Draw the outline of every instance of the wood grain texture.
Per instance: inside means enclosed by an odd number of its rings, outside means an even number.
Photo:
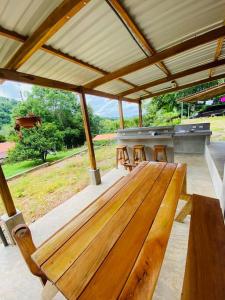
[[[157,167],[152,165],[152,167],[148,174],[149,179],[142,182],[142,187],[140,191],[140,186],[133,192],[116,214],[114,214],[106,225],[102,229],[93,241],[66,273],[58,280],[57,285],[61,291],[67,292],[66,296],[71,299],[77,298],[87,284],[100,266],[127,226],[145,199],[151,188],[165,166],[162,165]],[[153,175],[149,178],[149,174]]]
[[[132,185],[127,186],[118,193],[100,210],[86,223],[55,253],[41,266],[42,271],[55,283],[68,269],[73,263],[97,236],[99,233],[106,225],[109,221],[120,209],[129,198],[136,190],[140,190],[140,187],[144,180],[150,176],[150,174],[158,167],[154,164],[150,164],[152,165],[144,171],[140,172],[138,177],[134,177],[132,181]]]
[[[12,216],[16,214],[16,210],[11,194],[6,180],[2,169],[1,164],[0,165],[0,192],[1,198],[3,202],[4,206],[8,216]]]
[[[16,70],[30,58],[32,54],[36,51],[48,40],[67,22],[68,22],[70,18],[80,11],[90,0],[64,0],[60,5],[53,10],[53,11],[45,20],[35,31],[24,43],[16,52],[7,64],[5,68]]]
[[[119,299],[151,299],[154,291],[161,267],[172,226],[177,205],[182,188],[184,178],[186,171],[186,166],[179,163],[164,197],[155,219],[135,264],[124,287]]]
[[[115,196],[120,190],[128,184],[133,177],[135,177],[138,172],[145,167],[147,163],[146,162],[141,164],[131,173],[108,189],[101,195],[92,203],[77,215],[62,228],[58,231],[44,243],[39,247],[32,257],[35,262],[40,266],[63,245],[66,241],[70,239],[73,234],[78,230],[105,205],[109,202],[111,198]]]
[[[84,128],[86,139],[90,164],[90,168],[93,170],[96,170],[97,168],[95,154],[94,149],[91,132],[90,125],[88,110],[86,101],[86,97],[84,92],[82,88],[80,91],[79,97],[80,95],[80,103],[83,121]]]
[[[225,231],[224,220],[218,200],[211,198],[198,195],[193,195],[191,220],[189,236],[188,250],[183,290],[181,300],[191,300],[195,299],[202,300],[220,300],[225,299]]]
[[[104,84],[113,80],[131,73],[146,67],[173,56],[196,47],[217,39],[225,35],[225,26],[221,26],[221,27],[203,34],[199,36],[192,38],[181,43],[159,52],[152,56],[131,64],[121,68],[98,79],[94,80],[89,83],[84,86],[92,89],[100,85]]]
[[[225,59],[222,59],[220,60],[208,63],[195,67],[182,71],[166,77],[155,80],[139,86],[137,87],[132,88],[128,90],[118,94],[118,96],[123,97],[130,94],[140,91],[144,89],[150,88],[158,85],[164,83],[190,75],[203,71],[208,70],[211,68],[213,68],[224,65],[225,63]]]
[[[167,164],[156,181],[153,187],[150,191],[119,239],[108,255],[83,292],[78,299],[117,299],[129,275],[146,238],[165,194],[176,166],[175,164]]]
[[[225,73],[218,75],[208,78],[203,79],[186,84],[182,85],[179,85],[179,87],[165,89],[164,91],[160,91],[158,92],[152,93],[151,97],[155,97],[158,96],[174,92],[185,89],[191,87],[199,85],[204,83],[211,82],[216,80],[225,78]],[[148,96],[143,96],[142,95],[141,100],[147,99],[151,98]],[[140,99],[141,98],[137,98],[136,101],[139,101]]]

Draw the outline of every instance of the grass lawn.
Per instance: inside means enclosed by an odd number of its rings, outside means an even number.
[[[28,160],[24,161],[15,163],[8,163],[3,165],[4,175],[5,173],[6,178],[13,176],[30,169],[36,166],[43,164],[44,163],[40,160]],[[55,154],[49,154],[47,157],[47,162],[52,162],[66,157],[85,149],[85,146],[83,146],[76,148],[63,151],[60,151]]]
[[[35,171],[13,180],[8,183],[14,201],[17,208],[23,212],[26,222],[31,223],[61,203],[65,201],[88,185],[89,181],[89,176],[87,171],[89,167],[88,157],[86,151],[85,153],[72,157],[46,168]],[[115,145],[110,145],[104,146],[95,150],[96,156],[97,164],[103,174],[115,166]],[[0,201],[0,215],[5,211],[1,200]]]
[[[201,123],[210,123],[210,127],[212,131],[211,141],[225,141],[225,116],[221,116],[217,117],[212,117],[202,118],[190,119],[186,119],[182,121],[182,124]]]

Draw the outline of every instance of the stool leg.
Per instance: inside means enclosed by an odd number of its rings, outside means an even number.
[[[142,151],[143,159],[145,162],[146,160],[146,156],[144,148]]]
[[[158,150],[154,149],[153,156],[153,160],[156,161],[157,161],[157,151]]]
[[[116,149],[116,167],[118,170],[118,161],[119,157],[118,154],[118,149]]]
[[[130,162],[130,161],[127,148],[126,148],[125,152],[126,156],[126,162],[127,160],[129,164]]]
[[[164,150],[164,156],[165,162],[168,162],[167,157],[166,150]]]

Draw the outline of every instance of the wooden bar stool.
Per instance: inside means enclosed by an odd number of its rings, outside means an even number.
[[[166,149],[166,145],[155,145],[154,148],[154,153],[153,157],[154,161],[163,161],[167,162],[168,161],[167,158]],[[159,156],[158,156],[160,153],[163,159],[161,160],[159,160]]]
[[[117,145],[116,150],[116,166],[118,169],[118,164],[124,165],[126,163],[130,163],[130,161],[126,145]]]
[[[142,161],[146,161],[146,157],[144,145],[134,145],[133,148],[133,163],[137,165]]]

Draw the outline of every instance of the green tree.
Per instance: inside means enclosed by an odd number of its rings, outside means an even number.
[[[56,128],[61,132],[63,137],[65,146],[69,148],[79,145],[83,144],[85,140],[85,137],[81,112],[80,105],[75,94],[70,92],[54,89],[38,87],[39,86],[33,86],[31,93],[28,94],[28,98],[24,101],[20,102],[13,112],[14,117],[25,116],[31,112],[38,116],[41,116],[43,124],[46,123],[50,123],[55,124]],[[91,116],[92,118],[92,111],[90,111]]]
[[[63,137],[62,132],[59,131],[54,123],[45,123],[40,127],[29,129],[22,129],[23,138],[17,143],[15,148],[9,152],[9,161],[19,161],[29,159],[40,159],[44,162],[46,161],[49,151],[61,150],[63,146]]]
[[[15,106],[16,106],[18,102],[17,101],[13,99],[9,99],[4,97],[0,97],[0,129],[2,129],[2,126],[6,124],[10,124],[11,120],[12,111]]]

